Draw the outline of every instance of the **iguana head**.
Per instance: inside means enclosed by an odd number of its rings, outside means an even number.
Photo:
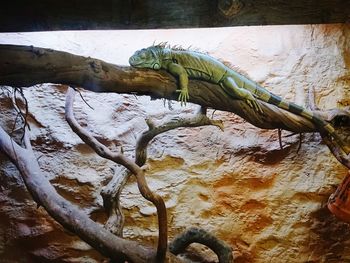
[[[139,68],[148,68],[157,70],[161,68],[161,57],[159,52],[159,48],[155,46],[151,46],[151,47],[146,48],[136,51],[129,59],[129,64],[134,67]]]

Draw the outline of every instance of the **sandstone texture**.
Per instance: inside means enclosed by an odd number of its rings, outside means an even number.
[[[225,131],[220,131],[217,127],[181,128],[157,136],[149,145],[147,179],[151,189],[163,196],[168,210],[170,239],[190,226],[197,226],[209,231],[232,246],[236,263],[249,263],[350,262],[350,226],[336,219],[326,208],[328,197],[347,174],[347,170],[332,155],[318,134],[304,134],[299,152],[299,135],[288,136],[290,132],[282,131],[283,150],[279,145],[277,131],[256,128],[232,113],[209,110],[208,115],[224,121]],[[127,65],[128,57],[137,49],[151,45],[154,41],[198,48],[239,67],[249,74],[251,78],[282,97],[302,105],[308,105],[307,95],[310,88],[316,89],[316,103],[322,109],[340,108],[349,109],[350,101],[350,25],[301,25],[297,26],[243,27],[221,29],[181,30],[68,32],[0,34],[0,42],[47,47],[102,59],[111,63]],[[61,195],[79,207],[102,225],[107,219],[99,193],[115,173],[123,169],[99,157],[72,132],[64,119],[64,105],[66,86],[46,84],[24,89],[29,105],[32,143],[42,170]],[[52,220],[42,208],[38,208],[27,191],[16,169],[4,156],[0,154],[0,262],[108,262],[105,258]],[[114,94],[98,94],[83,91],[82,95],[94,109],[90,109],[77,95],[74,111],[79,122],[113,150],[122,145],[126,155],[133,156],[137,136],[147,128],[145,119],[149,117],[159,120],[170,115],[175,116],[197,110],[197,105],[182,107],[174,101],[170,110],[168,104],[160,100],[152,101],[148,98]],[[155,208],[141,197],[133,178],[123,191],[121,200],[126,219],[124,237],[154,246],[157,235]],[[5,90],[0,96],[0,124],[10,132],[16,116]],[[190,250],[201,252],[205,262],[216,262],[216,257],[201,246],[195,246]]]

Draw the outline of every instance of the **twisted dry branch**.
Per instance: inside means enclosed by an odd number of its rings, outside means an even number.
[[[150,141],[155,137],[160,134],[176,128],[185,127],[196,127],[208,125],[213,125],[223,130],[223,125],[222,121],[209,119],[205,114],[205,113],[201,107],[197,113],[188,115],[175,116],[169,117],[157,123],[149,119],[145,120],[148,126],[148,130],[144,131],[137,140],[135,151],[135,163],[141,167],[145,164],[147,157],[147,148]],[[130,175],[127,171],[116,174],[102,191],[101,194],[103,197],[105,210],[109,211],[109,218],[105,226],[114,233],[118,235],[122,235],[122,230],[124,222],[124,216],[121,209],[119,200],[121,191]]]
[[[163,199],[159,195],[152,192],[149,188],[145,179],[144,172],[137,164],[122,154],[113,152],[91,135],[91,134],[81,127],[74,117],[73,106],[75,91],[71,88],[67,90],[65,109],[66,109],[65,116],[68,123],[73,131],[100,156],[123,166],[127,168],[130,172],[134,174],[136,178],[139,190],[143,197],[152,202],[156,206],[158,219],[159,234],[157,252],[157,259],[162,263],[164,260],[167,248],[167,219],[166,208]]]

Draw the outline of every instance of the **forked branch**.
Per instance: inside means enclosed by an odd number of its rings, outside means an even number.
[[[174,129],[181,127],[196,127],[208,125],[212,125],[216,126],[222,130],[224,129],[222,120],[212,120],[202,113],[204,107],[200,107],[199,111],[197,113],[189,115],[184,115],[168,118],[160,122],[156,123],[150,119],[147,119],[146,122],[148,126],[148,130],[142,133],[140,137],[138,138],[136,148],[136,163],[140,166],[144,166],[147,156],[147,147],[149,142],[155,137],[160,134],[168,131]]]
[[[167,131],[181,127],[196,127],[208,125],[213,125],[223,130],[223,125],[222,121],[209,119],[204,113],[202,107],[196,114],[181,115],[180,118],[177,113],[176,116],[168,117],[161,121],[155,122],[150,119],[145,120],[148,126],[148,130],[144,131],[137,140],[135,151],[135,163],[141,167],[145,164],[147,157],[147,148],[150,141],[158,135]],[[104,207],[108,212],[109,218],[105,226],[114,233],[120,236],[122,235],[122,230],[124,219],[119,200],[121,191],[129,177],[130,173],[126,170],[121,173],[116,174],[103,190],[101,192],[104,202]]]

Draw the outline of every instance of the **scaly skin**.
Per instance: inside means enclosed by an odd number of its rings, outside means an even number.
[[[131,66],[138,68],[148,68],[156,70],[163,69],[175,76],[179,78],[179,101],[181,101],[181,105],[186,103],[189,98],[188,87],[188,79],[191,78],[207,81],[221,86],[230,97],[237,99],[245,100],[247,104],[257,112],[263,114],[263,112],[257,100],[258,99],[288,111],[295,114],[306,118],[325,131],[330,135],[346,154],[350,154],[350,146],[345,145],[341,139],[336,133],[333,127],[328,123],[308,110],[298,105],[284,100],[280,97],[273,94],[261,86],[226,66],[222,63],[206,54],[192,51],[173,49],[162,46],[153,46],[136,51],[134,55],[130,57],[129,62]]]

